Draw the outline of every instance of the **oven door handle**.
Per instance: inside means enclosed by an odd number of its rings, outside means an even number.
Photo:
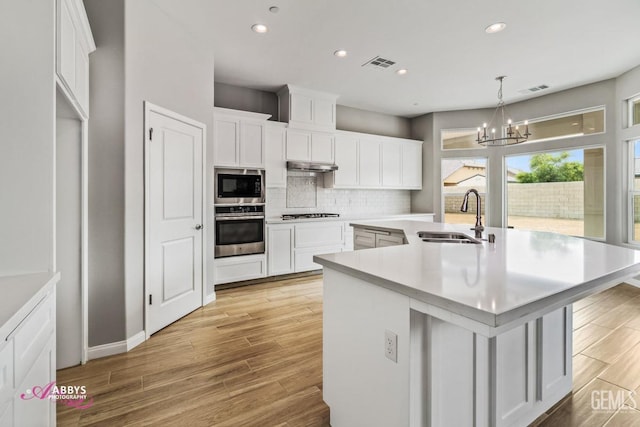
[[[227,221],[244,220],[248,220],[259,219],[263,220],[266,218],[263,216],[237,216],[229,217],[223,216],[221,217],[215,217],[216,222],[217,221]]]

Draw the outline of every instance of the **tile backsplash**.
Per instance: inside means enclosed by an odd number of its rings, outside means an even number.
[[[289,213],[323,212],[338,213],[344,216],[371,215],[390,215],[410,213],[410,190],[354,190],[324,188],[322,176],[316,177],[290,172],[287,181],[287,188],[267,188],[266,199],[266,213],[268,217],[278,216]]]

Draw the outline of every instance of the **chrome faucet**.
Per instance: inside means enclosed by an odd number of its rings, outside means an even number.
[[[475,231],[475,237],[477,238],[481,237],[481,234],[484,229],[481,220],[481,199],[479,194],[476,189],[469,189],[465,194],[463,200],[460,210],[462,212],[467,212],[468,208],[469,194],[472,193],[475,195],[477,204],[476,205],[477,212],[476,217],[476,222],[474,227],[471,229]]]

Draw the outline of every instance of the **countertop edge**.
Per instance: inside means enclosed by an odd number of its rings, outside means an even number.
[[[60,279],[60,272],[43,272],[41,273],[24,274],[20,275],[0,277],[0,285],[11,286],[21,285],[28,288],[29,294],[15,301],[11,306],[9,313],[0,313],[0,337],[2,337],[2,341],[6,341],[12,333],[37,305],[43,298],[51,292],[54,286]]]

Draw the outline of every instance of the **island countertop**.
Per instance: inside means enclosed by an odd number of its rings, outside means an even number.
[[[640,251],[560,234],[487,227],[483,233],[485,240],[490,232],[496,235],[496,243],[490,243],[483,239],[482,244],[432,243],[423,242],[416,234],[420,231],[458,231],[473,237],[474,233],[466,226],[415,221],[357,221],[350,224],[355,227],[376,230],[404,232],[409,244],[315,256],[314,261],[324,266],[406,295],[413,299],[481,323],[491,328],[496,328],[541,311],[549,311],[576,301],[640,273]]]

